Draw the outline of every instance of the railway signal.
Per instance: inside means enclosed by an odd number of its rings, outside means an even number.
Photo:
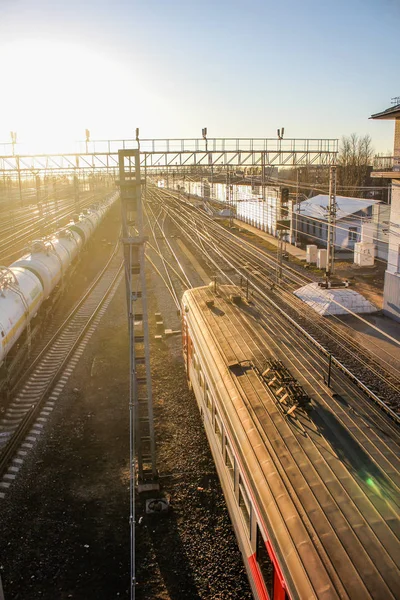
[[[86,155],[88,152],[88,144],[90,141],[90,131],[87,129],[85,129],[85,137],[86,151]]]

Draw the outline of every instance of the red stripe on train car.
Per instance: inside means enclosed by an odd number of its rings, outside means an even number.
[[[255,553],[249,557],[248,560],[252,576],[260,600],[270,600],[263,578],[259,569],[258,564],[256,559],[256,555]]]
[[[267,548],[268,553],[274,565],[275,570],[275,574],[278,579],[281,588],[285,589],[286,587],[284,578],[272,546],[269,540],[268,539],[265,543]]]

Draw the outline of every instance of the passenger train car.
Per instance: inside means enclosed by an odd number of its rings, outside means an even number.
[[[74,219],[66,229],[45,240],[38,240],[33,243],[29,253],[9,266],[0,268],[0,366],[4,360],[37,313],[44,301],[48,299],[57,285],[61,284],[67,270],[79,253],[84,244],[88,241],[118,195],[113,193],[105,202],[85,211]]]
[[[321,381],[308,386],[292,376],[285,357],[296,351],[295,345],[277,357],[278,346],[261,325],[256,310],[240,297],[240,290],[233,286],[196,288],[186,291],[182,298],[183,348],[188,380],[195,393],[239,545],[243,556],[254,597],[259,600],[354,599],[400,599],[399,488],[400,435],[395,425],[384,415],[376,415],[373,407],[359,405],[355,409],[350,398],[333,396]]]

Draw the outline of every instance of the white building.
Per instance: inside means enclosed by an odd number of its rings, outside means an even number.
[[[388,257],[389,232],[390,224],[390,205],[386,204],[377,204],[372,207],[372,215],[370,219],[366,219],[362,224],[361,235],[361,242],[367,244],[374,244],[375,248],[375,257],[382,260],[387,261]]]
[[[381,204],[376,200],[336,196],[336,224],[334,232],[334,242],[336,250],[349,250],[353,251],[355,243],[361,241],[361,237],[363,225],[366,221],[371,222],[374,215],[377,211],[376,206]],[[292,226],[293,230],[307,238],[314,244],[326,246],[328,233],[328,214],[329,196],[321,194],[296,204],[293,208]]]
[[[400,97],[397,104],[380,113],[375,114],[370,117],[373,119],[388,120],[387,119],[395,120],[394,146],[393,159],[393,170],[388,172],[383,171],[372,173],[372,177],[380,177],[392,179],[392,198],[389,225],[389,238],[388,261],[387,268],[385,273],[384,294],[384,313],[396,320],[400,322]]]

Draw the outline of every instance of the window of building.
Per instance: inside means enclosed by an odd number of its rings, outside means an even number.
[[[207,407],[211,413],[212,410],[212,399],[211,395],[209,391],[206,391],[206,403]]]
[[[246,491],[243,484],[242,480],[240,478],[239,485],[239,507],[240,507],[246,524],[249,531],[250,531],[251,509],[251,505]]]
[[[349,227],[349,241],[352,242],[357,242],[357,227]]]
[[[259,528],[257,524],[256,556],[257,562],[261,573],[264,580],[265,585],[270,598],[273,598],[274,570],[274,565],[270,558],[266,545]]]
[[[229,441],[226,437],[225,442],[225,463],[232,480],[234,483],[234,458],[231,446]]]

